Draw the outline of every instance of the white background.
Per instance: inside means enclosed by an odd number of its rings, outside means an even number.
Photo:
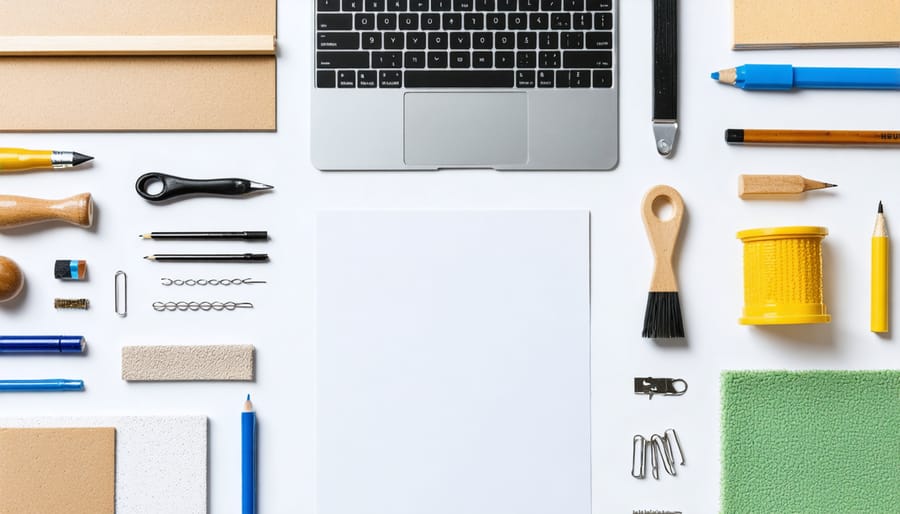
[[[71,149],[97,156],[95,166],[77,171],[0,176],[3,193],[53,198],[91,190],[98,205],[94,230],[56,225],[0,233],[0,253],[18,261],[28,278],[24,297],[0,308],[1,333],[85,334],[91,350],[83,357],[2,357],[0,375],[5,378],[70,377],[86,380],[86,393],[1,395],[0,408],[4,415],[202,413],[210,416],[210,512],[240,512],[239,413],[243,394],[253,393],[260,421],[260,513],[314,512],[314,220],[317,209],[355,208],[589,208],[592,213],[593,433],[594,513],[630,512],[634,508],[667,508],[706,514],[718,509],[719,455],[719,373],[726,368],[892,368],[900,362],[898,342],[869,333],[869,242],[877,201],[884,200],[889,223],[900,219],[900,149],[750,148],[725,146],[722,133],[726,127],[867,129],[900,128],[900,98],[896,92],[804,91],[792,93],[745,92],[714,83],[708,73],[748,62],[843,66],[900,66],[898,49],[877,49],[731,52],[731,7],[728,1],[684,1],[680,7],[680,131],[677,152],[669,161],[656,155],[651,138],[651,1],[625,0],[619,8],[620,164],[614,172],[501,173],[490,171],[446,171],[434,173],[320,173],[309,165],[309,99],[313,10],[307,0],[281,0],[279,7],[278,132],[253,134],[19,134],[2,136],[2,146]],[[737,325],[742,303],[741,246],[734,233],[743,228],[796,224],[824,225],[831,231],[824,244],[826,302],[835,319],[830,325],[762,329]],[[643,192],[658,182],[678,188],[688,206],[677,266],[688,346],[664,349],[639,337],[652,263],[638,209]],[[258,347],[257,383],[125,384],[119,377],[122,344],[170,344],[252,343]],[[192,177],[242,176],[277,186],[274,194],[244,199],[193,199],[166,206],[149,205],[133,192],[135,177],[150,170]],[[629,477],[632,434],[660,432],[671,426],[678,430],[688,462],[676,478],[639,481]],[[838,183],[839,188],[790,202],[743,202],[736,197],[737,174],[785,172]],[[149,230],[269,229],[273,240],[267,244],[150,242],[136,236]],[[247,248],[271,253],[272,263],[257,265],[183,265],[146,262],[142,255],[172,251],[243,251]],[[257,306],[252,311],[229,313],[155,313],[149,303],[164,299],[248,300]],[[186,291],[158,286],[160,277],[252,277],[270,280],[268,285]],[[633,376],[685,377],[691,388],[685,397],[648,399],[631,394]],[[89,260],[89,283],[61,283],[51,278],[54,259],[81,258]],[[129,272],[129,316],[124,320],[113,315],[113,274],[118,268]],[[53,297],[90,297],[90,312],[54,312]]]

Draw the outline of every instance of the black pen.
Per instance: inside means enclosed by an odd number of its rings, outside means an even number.
[[[228,232],[153,232],[144,234],[140,236],[143,239],[183,239],[206,240],[268,240],[268,235],[267,231],[232,231]]]
[[[159,254],[144,256],[147,260],[163,262],[209,262],[240,261],[261,262],[269,260],[268,254],[241,253],[243,254]]]

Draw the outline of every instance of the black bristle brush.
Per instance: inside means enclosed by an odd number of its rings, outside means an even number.
[[[654,270],[649,290],[642,332],[643,338],[678,338],[685,337],[677,283],[673,265],[673,258],[684,214],[684,203],[680,194],[672,187],[665,185],[658,185],[647,191],[642,203],[642,216],[655,260]],[[672,206],[672,218],[665,220],[660,219],[654,209],[654,203],[658,207],[667,203]]]

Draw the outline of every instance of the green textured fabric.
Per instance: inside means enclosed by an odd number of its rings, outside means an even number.
[[[900,371],[859,371],[763,372],[741,371],[722,373],[722,512],[729,514],[797,514],[801,513],[860,514],[900,514]]]

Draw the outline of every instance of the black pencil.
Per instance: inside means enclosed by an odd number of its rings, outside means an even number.
[[[143,239],[183,239],[206,240],[268,240],[268,235],[267,231],[229,231],[225,232],[154,232],[143,234],[139,236]]]
[[[251,262],[261,262],[269,260],[268,254],[241,253],[242,254],[159,254],[144,256],[147,260],[163,262],[224,262],[228,261]]]

